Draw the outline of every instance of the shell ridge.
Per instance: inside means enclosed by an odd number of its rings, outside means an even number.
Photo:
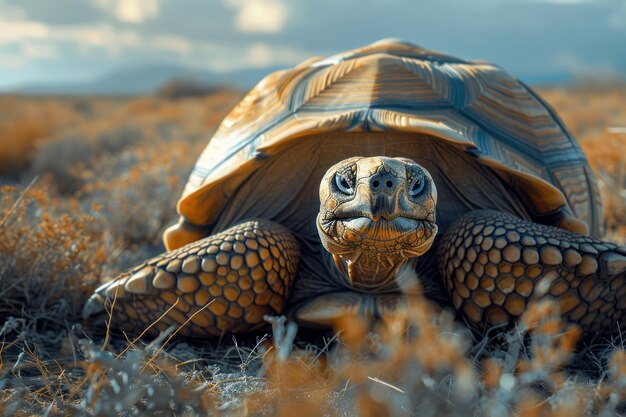
[[[326,67],[322,70],[315,71],[306,83],[301,81],[300,85],[303,89],[302,97],[297,107],[290,107],[294,112],[299,107],[310,101],[314,98],[319,96],[325,91],[331,88],[338,80],[342,79],[357,69],[358,67],[356,60],[349,60],[330,67]]]
[[[444,79],[447,76],[439,70],[438,66],[434,65],[426,61],[402,57],[399,61],[403,68],[410,72],[434,94],[440,101],[440,102],[431,103],[429,107],[432,106],[442,105],[451,106],[452,104],[450,98],[450,89]]]

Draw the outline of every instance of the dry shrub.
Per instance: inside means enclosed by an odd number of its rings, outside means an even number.
[[[10,174],[15,175],[28,166],[33,155],[36,143],[40,140],[49,136],[62,126],[75,124],[79,120],[79,116],[67,106],[59,105],[58,100],[53,98],[27,99],[10,95],[0,97],[0,174]]]
[[[583,148],[590,161],[597,175],[603,201],[607,225],[607,238],[626,244],[626,151],[626,134],[619,134],[606,132],[600,136],[586,140],[583,144]]]
[[[65,193],[70,193],[75,191],[82,185],[78,173],[83,170],[89,161],[92,154],[92,150],[88,143],[82,137],[75,135],[68,136],[51,140],[41,141],[34,154],[32,162],[32,172],[40,174],[46,174],[50,176],[58,190]]]
[[[75,133],[57,138],[40,141],[34,153],[31,171],[36,174],[46,174],[50,176],[58,190],[64,193],[72,193],[78,190],[84,184],[84,173],[91,169],[95,158],[99,158],[106,154],[117,154],[127,147],[134,145],[142,139],[144,133],[139,129],[132,126],[122,126],[121,128],[107,129],[92,137],[83,137]]]
[[[143,138],[144,134],[143,130],[136,126],[127,125],[117,128],[106,129],[98,134],[92,144],[95,152],[103,152],[115,154],[120,152],[128,147],[133,146],[139,142]]]
[[[166,83],[158,89],[155,95],[160,98],[174,100],[189,97],[201,97],[214,94],[220,89],[217,87],[213,86],[191,79],[175,79]]]
[[[181,194],[184,183],[189,172],[190,160],[195,158],[196,153],[192,152],[193,146],[182,143],[158,143],[148,147],[137,147],[123,154],[118,158],[110,158],[102,161],[99,170],[110,174],[88,177],[84,192],[94,196],[103,206],[103,211],[108,215],[107,226],[114,235],[123,238],[128,245],[149,244],[155,246],[160,245],[160,233],[164,225],[176,218],[176,198]]]
[[[23,122],[15,121],[10,123],[0,123],[0,164],[0,174],[14,174],[27,167],[33,154],[36,142],[50,134],[50,129],[43,120],[38,122],[26,121]]]
[[[238,92],[223,90],[207,96],[181,98],[175,102],[151,97],[129,98],[93,98],[6,96],[0,97],[0,175],[19,175],[30,166],[33,156],[45,166],[54,165],[47,156],[40,154],[47,152],[46,142],[70,141],[83,137],[93,152],[119,152],[148,136],[152,139],[161,140],[150,133],[159,125],[174,124],[180,129],[177,139],[194,140],[204,140],[241,96]],[[52,144],[52,154],[62,145]],[[57,166],[56,172],[61,172]]]
[[[0,205],[0,299],[4,300],[0,307],[0,318],[5,319],[10,316],[28,318],[35,323],[53,321],[55,325],[76,319],[87,294],[99,280],[99,273],[106,254],[105,235],[89,213],[76,213],[78,202],[70,200],[66,205],[54,199],[46,192],[44,186],[36,186],[22,192],[12,187],[2,187]]]

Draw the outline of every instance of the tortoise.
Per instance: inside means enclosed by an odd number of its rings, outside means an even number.
[[[580,325],[585,334],[608,332],[624,321],[626,302],[626,247],[599,240],[603,233],[603,212],[597,182],[579,145],[555,113],[533,90],[491,63],[464,60],[396,40],[386,40],[326,58],[314,58],[266,77],[229,113],[198,160],[178,203],[179,221],[163,233],[167,252],[147,261],[98,288],[83,308],[86,319],[109,311],[113,327],[137,333],[153,322],[151,332],[177,325],[181,334],[196,338],[251,331],[264,326],[264,316],[286,314],[304,326],[328,326],[345,313],[378,318],[402,308],[408,295],[419,293],[443,306],[449,305],[475,329],[519,318],[532,298],[551,297],[565,319]]]

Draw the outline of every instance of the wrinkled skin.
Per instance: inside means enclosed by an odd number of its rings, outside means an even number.
[[[345,269],[354,287],[361,289],[372,289],[384,286],[393,279],[398,269],[408,258],[420,256],[430,249],[436,235],[435,210],[437,199],[436,187],[428,171],[409,159],[381,157],[365,158],[356,157],[331,167],[321,181],[320,190],[321,207],[317,220],[317,225],[322,243],[326,249],[334,255],[338,267]]]

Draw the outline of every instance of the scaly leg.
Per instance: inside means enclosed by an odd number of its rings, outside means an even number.
[[[553,297],[559,304],[561,313],[565,319],[580,325],[585,334],[609,332],[617,330],[617,324],[624,322],[626,305],[626,247],[556,228],[526,221],[509,214],[493,211],[474,211],[457,220],[444,235],[438,249],[438,265],[456,309],[462,312],[469,322],[478,327],[495,323],[515,320],[524,312],[530,298]]]
[[[153,332],[162,330],[172,325],[181,326],[189,319],[188,323],[180,329],[178,334],[195,337],[253,330],[264,325],[263,316],[271,313],[282,314],[290,288],[295,276],[300,256],[296,239],[287,229],[278,224],[268,221],[249,221],[212,236],[163,254],[121,275],[117,279],[98,288],[86,304],[83,314],[86,318],[112,310],[112,326],[128,332],[138,333],[154,322],[166,311],[172,309],[154,325]]]

